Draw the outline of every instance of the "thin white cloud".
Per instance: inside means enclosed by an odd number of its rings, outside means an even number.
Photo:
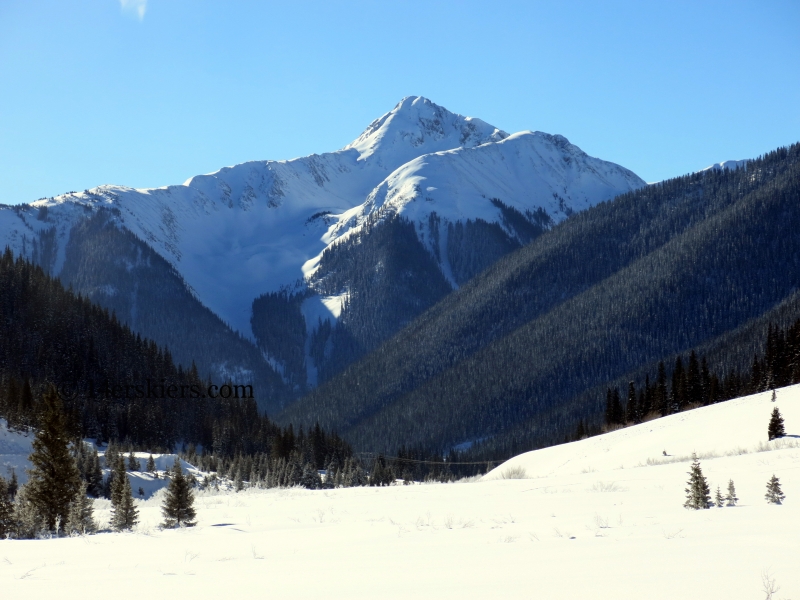
[[[119,0],[121,8],[123,11],[137,16],[140,21],[142,21],[145,15],[147,7],[147,0]]]

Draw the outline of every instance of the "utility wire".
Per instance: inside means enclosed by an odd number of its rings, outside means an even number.
[[[470,462],[448,461],[437,461],[414,459],[382,455],[387,461],[402,462],[421,464],[446,465],[484,465],[498,463],[505,461],[486,461]],[[371,452],[357,452],[356,454],[363,456],[375,457],[379,455]]]

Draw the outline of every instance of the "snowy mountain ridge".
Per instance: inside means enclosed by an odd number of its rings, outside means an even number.
[[[453,288],[457,286],[441,248],[446,246],[447,223],[481,220],[500,225],[512,239],[497,200],[527,216],[543,210],[552,225],[574,212],[646,184],[634,174],[620,166],[590,157],[561,136],[532,131],[510,135],[482,120],[453,113],[422,97],[406,97],[389,112],[372,122],[357,139],[338,151],[288,160],[251,161],[188,179],[184,184],[148,189],[108,185],[0,210],[0,239],[17,253],[33,257],[33,241],[45,234],[53,235],[46,266],[54,276],[60,274],[71,229],[89,215],[107,208],[117,226],[131,232],[169,262],[197,298],[237,332],[252,340],[252,301],[259,295],[288,288],[314,290],[313,277],[321,254],[335,242],[363,229],[366,224],[397,214],[417,224],[417,234],[437,262]],[[313,327],[321,318],[335,321],[342,304],[320,297]]]

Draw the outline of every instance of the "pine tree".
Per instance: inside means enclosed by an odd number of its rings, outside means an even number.
[[[89,494],[94,497],[97,498],[102,495],[103,487],[103,477],[99,457],[96,450],[94,450],[91,456],[91,464],[87,473],[87,489]]]
[[[729,480],[729,482],[727,490],[727,494],[725,498],[727,507],[735,506],[738,500],[735,489],[733,480]]]
[[[93,502],[87,495],[88,485],[83,481],[78,494],[71,504],[64,530],[67,535],[94,533],[97,527],[93,517]]]
[[[171,480],[161,509],[165,519],[163,526],[170,528],[184,526],[188,527],[196,524],[195,519],[196,513],[193,507],[194,497],[187,479],[183,476],[179,461],[176,457],[172,472]]]
[[[31,499],[29,483],[21,485],[18,491],[14,505],[14,514],[13,518],[16,537],[23,539],[32,539],[37,537],[45,531],[46,525],[43,516]]]
[[[127,478],[124,459],[122,455],[118,454],[114,465],[110,483],[110,495],[112,510],[115,510],[121,506],[123,499],[125,484]]]
[[[8,494],[11,500],[15,499],[17,492],[19,488],[18,480],[15,469],[11,469],[11,478],[8,484]]]
[[[118,531],[129,530],[138,522],[138,510],[135,505],[129,478],[123,472],[122,476],[123,482],[121,489],[121,496],[118,504],[112,510],[112,527]],[[119,462],[123,460],[120,455]]]
[[[131,450],[128,457],[128,469],[132,472],[137,472],[141,469],[141,464],[135,456]]]
[[[765,497],[768,503],[780,505],[785,498],[785,496],[781,489],[779,480],[774,474],[767,484],[767,492]]]
[[[724,499],[721,493],[720,487],[718,486],[717,485],[715,496],[715,503],[716,507],[723,507],[724,503]]]
[[[152,455],[153,454],[150,454],[146,465],[146,470],[147,472],[152,474],[156,472],[156,467],[154,459]]]
[[[656,386],[656,409],[660,412],[661,416],[666,416],[670,414],[669,396],[667,390],[667,379],[665,366],[663,361],[660,361],[658,367]]]
[[[0,477],[0,539],[4,539],[12,534],[14,523],[13,515],[14,517],[13,505],[8,490],[8,482],[2,477]]]
[[[303,472],[300,484],[307,489],[318,489],[323,485],[319,474],[316,468],[310,463],[304,463]]]
[[[768,427],[768,440],[771,440],[785,436],[784,421],[777,406],[773,409]]]
[[[42,417],[41,427],[32,443],[32,452],[29,459],[33,466],[29,473],[28,491],[30,500],[40,513],[48,530],[55,530],[58,524],[66,523],[70,504],[76,496],[80,488],[80,474],[74,459],[69,450],[69,441],[66,428],[66,420],[63,413],[60,399],[55,389],[51,386],[46,393],[44,399],[44,413]]]
[[[689,487],[685,489],[687,497],[684,507],[697,510],[709,508],[711,501],[708,483],[701,470],[699,461],[694,453],[693,455],[693,462],[689,473],[690,479],[687,483]]]

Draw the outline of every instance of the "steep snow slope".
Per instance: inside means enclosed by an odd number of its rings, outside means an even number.
[[[417,223],[423,239],[442,264],[446,261],[442,251],[448,223],[477,219],[505,226],[501,209],[491,200],[498,200],[532,219],[532,212],[542,208],[554,225],[574,212],[579,211],[624,192],[637,189],[645,184],[633,173],[617,165],[589,156],[562,136],[536,132],[520,132],[500,141],[470,148],[464,147],[420,156],[397,169],[369,194],[367,200],[344,216],[331,231],[337,237],[354,232],[369,218],[382,218],[397,214]],[[435,213],[439,218],[435,226],[431,226],[430,216]],[[513,238],[515,233],[506,226],[506,233]],[[312,262],[305,266],[307,273],[311,272]]]
[[[132,534],[107,533],[81,538],[34,541],[0,540],[0,580],[8,597],[86,597],[86,590],[114,586],[116,598],[139,598],[143,590],[158,589],[158,596],[263,598],[265,594],[289,598],[538,598],[559,599],[596,598],[630,599],[721,598],[740,600],[765,597],[763,576],[781,589],[772,599],[800,596],[800,573],[796,564],[800,542],[800,440],[789,436],[781,442],[765,443],[766,421],[772,406],[767,396],[759,395],[677,415],[603,436],[522,455],[500,467],[529,466],[527,479],[499,480],[490,476],[479,482],[310,491],[299,489],[197,494],[198,527],[180,530],[159,530],[161,492],[144,502],[136,500],[142,520]],[[675,454],[694,449],[719,457],[702,459],[702,468],[713,488],[734,479],[739,506],[696,511],[683,509],[689,459]],[[800,387],[779,389],[777,405],[784,415],[788,434],[797,436],[800,419]],[[774,473],[780,478],[787,500],[779,507],[764,501],[765,483]],[[97,501],[95,514],[105,524],[109,519],[108,501]],[[677,462],[647,465],[647,459],[662,460],[664,448]],[[658,438],[646,441],[655,424],[660,426]]]

